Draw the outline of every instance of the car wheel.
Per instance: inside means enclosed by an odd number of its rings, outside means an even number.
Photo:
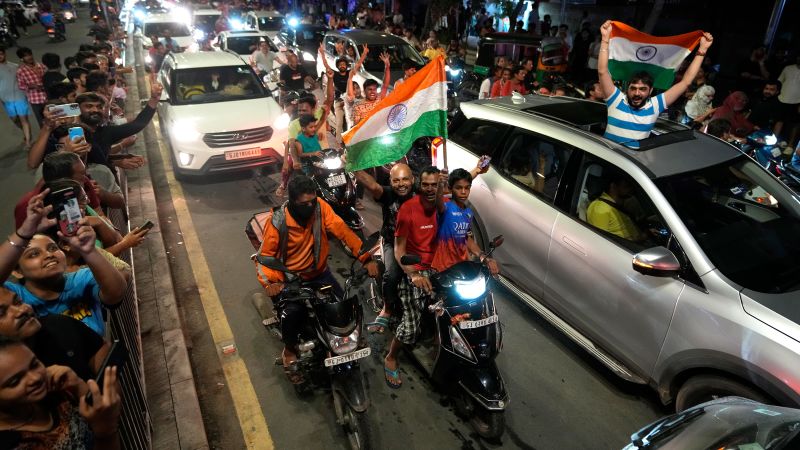
[[[675,401],[676,411],[680,412],[702,403],[726,396],[737,396],[753,400],[764,403],[772,403],[773,401],[757,389],[737,381],[717,375],[701,375],[690,378],[682,385],[679,390]]]

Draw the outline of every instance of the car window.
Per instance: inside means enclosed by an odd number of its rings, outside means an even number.
[[[249,66],[226,66],[217,67],[186,69],[180,69],[175,72],[174,104],[180,105],[209,103],[260,98],[267,96],[262,84]]]
[[[403,43],[404,44],[382,45],[369,45],[369,50],[363,64],[364,69],[369,72],[383,72],[384,68],[384,64],[380,57],[384,52],[388,53],[390,57],[392,66],[400,66],[406,60],[410,60],[414,62],[419,66],[424,66],[426,62],[409,44]]]
[[[325,38],[325,49],[327,54],[336,57],[337,53],[336,52],[335,45],[338,39],[332,36],[329,36]]]
[[[657,185],[708,258],[720,272],[735,283],[757,292],[776,293],[796,291],[800,286],[800,198],[748,157],[742,156],[737,159],[694,171],[655,180]]]
[[[280,29],[283,25],[284,21],[282,17],[259,17],[258,22],[258,26],[259,30],[264,31],[276,31]]]
[[[240,55],[248,55],[253,53],[258,47],[261,37],[259,36],[241,36],[233,37],[229,36],[226,43],[227,49],[229,49]]]
[[[166,64],[163,64],[161,75],[161,81],[164,88],[165,92],[170,93],[172,71],[172,67]]]
[[[549,139],[529,131],[520,129],[515,129],[506,141],[503,149],[495,159],[494,164],[498,171],[505,176],[530,191],[552,202],[572,151],[572,147],[563,143]]]
[[[629,175],[621,169],[601,159],[591,155],[585,155],[578,174],[571,215],[584,222],[604,236],[635,253],[650,247],[667,245],[671,233],[654,204],[643,188]]]
[[[190,36],[191,34],[186,24],[174,22],[153,22],[151,23],[146,23],[144,27],[143,34],[145,36],[151,36],[155,35],[159,37],[163,37],[165,31],[169,29],[172,37],[183,37]]]
[[[479,119],[468,119],[460,126],[454,130],[450,130],[450,140],[456,143],[478,156],[485,155],[494,157],[494,153],[498,146],[511,127],[507,125]]]

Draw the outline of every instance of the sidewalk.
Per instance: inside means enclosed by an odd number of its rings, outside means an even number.
[[[197,450],[209,448],[183,330],[160,224],[163,219],[158,216],[149,165],[145,164],[141,169],[127,172],[128,202],[131,226],[136,226],[150,219],[157,224],[149,233],[145,243],[134,250],[134,264],[137,287],[147,396],[153,427],[153,450]],[[145,87],[143,68],[139,60],[136,65],[136,76],[129,76],[129,89],[126,113],[136,115],[140,109],[139,99],[148,97],[146,93],[139,95]],[[133,148],[132,153],[147,155],[147,145],[157,145],[151,123],[144,131]],[[138,57],[139,52],[133,51],[128,54],[127,65],[134,66],[134,56]],[[134,49],[132,39],[128,48]]]

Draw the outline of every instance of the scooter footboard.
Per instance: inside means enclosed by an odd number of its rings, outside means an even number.
[[[339,392],[351,408],[357,412],[363,412],[368,409],[370,402],[363,374],[359,366],[356,365],[348,370],[340,373],[336,373],[332,375],[332,388]]]
[[[496,365],[493,363],[483,367],[461,368],[459,384],[466,394],[472,397],[481,405],[487,409],[497,411],[504,410],[507,406],[509,399],[503,379]]]

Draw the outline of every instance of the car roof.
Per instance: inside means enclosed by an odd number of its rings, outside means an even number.
[[[175,61],[175,69],[180,70],[190,68],[204,68],[209,67],[232,66],[247,65],[238,55],[229,52],[219,51],[213,52],[192,52],[170,53],[171,58]]]
[[[275,11],[253,11],[252,13],[257,17],[274,17],[278,18],[285,17],[284,15],[279,12]]]
[[[659,119],[656,124],[649,138],[639,141],[640,149],[634,149],[607,139],[596,132],[607,122],[607,110],[605,104],[582,99],[532,94],[524,96],[525,102],[514,101],[522,96],[511,96],[468,102],[480,107],[503,110],[518,114],[525,114],[537,119],[556,123],[566,130],[570,129],[589,137],[610,150],[625,157],[644,169],[651,178],[659,178],[700,169],[735,159],[743,155],[739,150],[727,143],[714,137],[669,120]]]
[[[172,14],[170,13],[159,13],[146,16],[143,22],[162,23],[167,23],[172,22],[185,24],[184,22]]]
[[[326,36],[346,37],[353,40],[356,44],[360,44],[364,43],[369,44],[386,44],[407,43],[405,40],[397,36],[374,30],[350,29],[344,29],[340,30],[327,32]]]

